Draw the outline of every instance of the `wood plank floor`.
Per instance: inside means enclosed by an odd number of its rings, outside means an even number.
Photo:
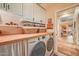
[[[58,52],[62,53],[69,56],[79,56],[79,51],[78,47],[74,44],[68,44],[62,41],[58,41]]]

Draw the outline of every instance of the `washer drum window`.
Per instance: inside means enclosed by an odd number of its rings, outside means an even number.
[[[46,47],[44,42],[41,41],[35,45],[32,51],[31,56],[44,56],[46,51]]]
[[[52,51],[50,50],[54,49],[54,42],[53,38],[49,38],[49,40],[47,42],[47,51]]]

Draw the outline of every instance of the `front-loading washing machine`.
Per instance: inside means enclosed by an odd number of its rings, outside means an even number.
[[[48,47],[46,45],[47,39],[47,35],[42,35],[44,36],[40,36],[39,39],[39,40],[45,44],[46,49]],[[44,57],[46,54],[46,50],[45,48],[45,54]]]
[[[53,42],[55,42],[52,34],[48,35],[46,37],[46,51],[45,55],[48,56],[55,54],[54,53],[55,45],[54,47],[55,43]]]
[[[46,51],[46,46],[44,42],[39,40],[41,39],[38,37],[37,38],[33,38],[28,40],[28,48],[27,46],[28,50],[27,49],[28,53],[27,52],[28,56],[44,56]]]
[[[46,47],[45,57],[46,56],[51,56],[49,55],[54,54],[54,40],[52,35],[43,35],[45,36],[41,36],[39,37],[40,41],[44,42]]]

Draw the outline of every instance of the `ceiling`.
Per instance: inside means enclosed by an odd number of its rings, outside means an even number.
[[[60,9],[64,7],[67,7],[72,5],[76,5],[76,3],[41,3],[40,5],[46,9],[47,10],[55,10]]]
[[[77,3],[40,3],[40,4],[43,8],[47,10],[48,17],[50,17],[54,19],[55,19],[55,12],[58,11],[59,11],[72,6],[79,4]]]

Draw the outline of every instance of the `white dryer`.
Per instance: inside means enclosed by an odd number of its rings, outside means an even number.
[[[44,42],[42,40],[41,42],[39,37],[37,38],[29,39],[28,42],[28,48],[27,46],[28,50],[27,49],[28,52],[28,56],[44,56],[46,51],[46,47]]]
[[[51,35],[47,35],[46,38],[46,51],[45,55],[48,56],[55,54],[54,53],[55,46],[53,45],[55,45],[54,41],[55,43],[52,33]]]
[[[44,42],[46,47],[45,56],[51,56],[49,55],[54,54],[54,41],[53,36],[49,35],[44,35],[46,36],[41,36],[39,37],[40,41]]]

